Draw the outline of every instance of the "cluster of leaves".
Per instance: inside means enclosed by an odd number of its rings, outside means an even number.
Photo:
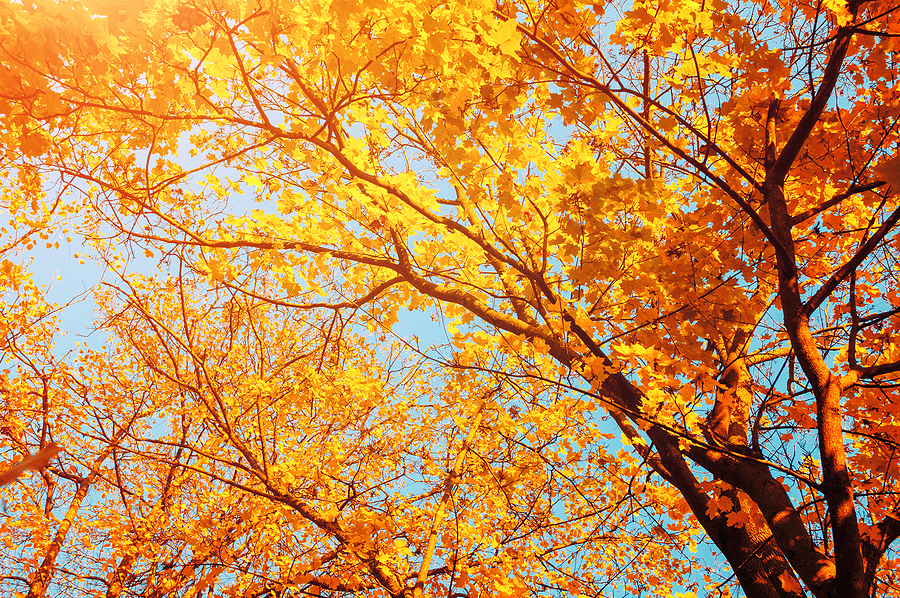
[[[900,323],[898,165],[898,10],[891,0],[803,2],[365,1],[144,0],[41,1],[0,6],[0,121],[4,126],[3,199],[11,216],[10,261],[58,229],[77,232],[87,254],[108,268],[108,285],[95,289],[105,349],[54,357],[52,312],[19,266],[8,260],[10,298],[3,398],[5,447],[25,455],[56,441],[66,452],[40,476],[6,490],[7,567],[26,594],[245,595],[598,595],[610,588],[627,593],[710,592],[736,584],[752,597],[896,595],[890,544],[900,534],[898,388]],[[451,343],[433,351],[390,335],[403,310],[440,314]],[[724,579],[704,578],[692,548],[699,530],[734,572]]]

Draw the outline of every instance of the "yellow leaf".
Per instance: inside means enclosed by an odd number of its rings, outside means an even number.
[[[834,14],[837,20],[838,25],[842,27],[846,26],[852,19],[852,14],[848,11],[846,0],[823,0],[822,6]]]
[[[500,50],[504,54],[514,56],[520,45],[520,36],[517,31],[516,26],[517,24],[515,19],[509,19],[499,23],[490,37],[493,42]]]

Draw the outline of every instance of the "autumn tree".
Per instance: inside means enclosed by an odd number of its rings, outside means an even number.
[[[266,476],[273,455],[256,453],[274,420],[229,424],[229,409],[273,419],[283,408],[298,427],[306,395],[289,389],[299,374],[272,368],[254,390],[221,347],[260,342],[238,333],[245,324],[216,315],[195,338],[187,314],[205,305],[203,294],[231,295],[248,322],[275,312],[317,328],[313,352],[273,338],[284,360],[351,382],[360,366],[326,358],[346,342],[365,354],[362,330],[387,335],[404,310],[436,310],[447,323],[453,352],[422,352],[440,363],[441,400],[453,425],[412,424],[446,456],[418,455],[434,477],[397,485],[428,487],[431,526],[443,526],[441,477],[493,497],[524,476],[524,503],[549,519],[536,533],[566,557],[565,543],[584,548],[582,564],[560,574],[537,547],[510,546],[492,553],[500,593],[601,593],[604,557],[616,559],[590,533],[553,536],[554,518],[574,523],[570,506],[603,499],[614,468],[600,466],[615,446],[601,436],[616,426],[629,447],[629,475],[651,484],[615,491],[667,516],[674,530],[633,519],[615,529],[662,548],[687,511],[724,559],[747,597],[896,595],[890,546],[900,533],[897,492],[898,251],[898,6],[889,0],[804,2],[406,2],[152,1],[127,5],[90,0],[4,5],[0,84],[9,167],[63,197],[89,250],[117,274],[121,309],[100,320],[134,365],[126,384],[173,385],[168,397],[154,399],[161,413],[202,413],[209,427],[169,441],[209,460],[205,438],[228,438],[215,466],[197,468],[198,478],[279,504],[319,530],[280,554],[322,548],[302,577],[271,560],[273,587],[253,586],[262,593],[375,591],[398,597],[467,588],[463,573],[487,557],[463,550],[461,537],[407,532],[409,556],[395,541],[405,515],[370,522],[365,550],[341,526],[342,509],[325,516]],[[368,446],[352,467],[372,487],[380,485],[375,432],[365,428],[365,399],[347,406],[345,425],[325,434],[312,429],[340,419],[307,420],[318,456],[353,437]],[[383,398],[373,416],[396,450],[417,409]],[[619,586],[639,594],[650,583],[674,588],[681,556],[642,560],[644,582]],[[162,271],[206,291],[187,299],[176,283],[147,282],[132,272],[154,258]],[[160,468],[185,467],[179,459],[140,447],[135,435],[134,458]],[[346,521],[360,522],[381,504],[374,495],[346,504]],[[496,453],[476,466],[456,459],[462,439]],[[253,565],[253,581],[218,577],[210,563],[203,584],[235,588],[264,579]],[[184,556],[179,584],[198,583],[201,565]],[[567,480],[564,491],[540,482],[558,466]],[[426,564],[438,543],[446,551],[434,577]],[[366,368],[386,368],[387,350],[375,350]],[[484,400],[504,432],[480,421]],[[217,536],[232,545],[260,528]],[[504,443],[521,448],[502,468]],[[347,483],[337,472],[323,494]],[[222,386],[240,389],[221,405]],[[301,469],[303,487],[316,473]],[[222,465],[240,475],[225,480]]]
[[[55,530],[53,517],[38,517],[28,501],[53,501],[52,491],[22,484],[6,495],[18,515],[6,523],[7,535],[32,533],[34,550],[9,549],[7,582],[28,595],[197,596],[213,590],[222,595],[349,595],[367,591],[414,595],[461,591],[490,595],[592,591],[607,587],[666,588],[673,578],[688,586],[698,531],[663,514],[673,497],[656,484],[635,484],[641,468],[624,458],[620,463],[597,443],[598,428],[566,400],[567,386],[541,379],[512,381],[466,369],[424,365],[422,355],[339,329],[352,324],[336,314],[324,321],[267,298],[264,276],[252,290],[211,290],[204,277],[183,273],[158,279],[133,275],[124,286],[97,290],[102,328],[119,341],[97,351],[82,349],[71,365],[68,387],[54,389],[49,426],[67,447],[64,466],[53,464],[42,473],[47,479],[79,482],[62,526]],[[91,450],[99,452],[83,477],[70,465]],[[605,563],[601,569],[571,570],[572,558]],[[640,532],[647,523],[669,526],[663,539]],[[659,495],[649,511],[640,494]]]
[[[142,387],[166,426],[130,435],[124,447],[136,473],[151,463],[165,472],[172,467],[203,480],[178,486],[190,495],[169,498],[165,518],[177,518],[177,528],[130,539],[140,558],[118,565],[133,594],[163,596],[180,589],[193,594],[210,587],[229,595],[297,593],[347,595],[364,591],[413,596],[451,592],[516,595],[568,592],[629,584],[664,589],[671,576],[688,586],[693,555],[683,547],[697,544],[696,530],[675,521],[663,540],[639,534],[641,520],[663,522],[660,512],[641,513],[645,506],[632,486],[639,469],[627,460],[620,464],[597,443],[598,429],[564,398],[567,388],[542,379],[511,382],[464,368],[452,371],[422,363],[423,358],[395,343],[382,344],[339,328],[349,324],[336,315],[323,321],[266,297],[266,286],[210,292],[204,280],[188,284],[182,275],[116,289],[107,296],[106,326],[124,341],[114,354],[134,372],[147,372]],[[606,564],[603,569],[580,572],[565,568],[572,557]],[[164,545],[176,538],[191,545],[174,553]],[[667,493],[650,483],[645,491],[659,493],[665,506]],[[630,565],[639,569],[627,578],[621,573]]]

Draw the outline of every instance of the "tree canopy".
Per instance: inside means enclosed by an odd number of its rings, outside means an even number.
[[[0,531],[4,591],[17,596],[275,597],[363,595],[393,597],[732,595],[844,597],[900,596],[893,542],[900,534],[900,137],[900,6],[896,1],[564,0],[27,0],[0,4],[0,200],[9,220],[0,231],[1,443],[8,466]],[[71,346],[60,336],[66,308],[50,301],[31,268],[67,250],[104,271],[87,295],[97,304],[92,336]]]

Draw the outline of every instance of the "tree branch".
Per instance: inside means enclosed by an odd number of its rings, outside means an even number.
[[[838,195],[814,208],[805,211],[792,217],[791,222],[792,227],[838,204],[842,201],[856,194],[875,189],[888,184],[884,181],[877,181],[864,185],[856,185],[852,186],[845,192]]]
[[[840,268],[820,288],[801,308],[801,313],[808,318],[830,295],[862,262],[869,255],[900,220],[900,207],[898,207],[864,245]]]

